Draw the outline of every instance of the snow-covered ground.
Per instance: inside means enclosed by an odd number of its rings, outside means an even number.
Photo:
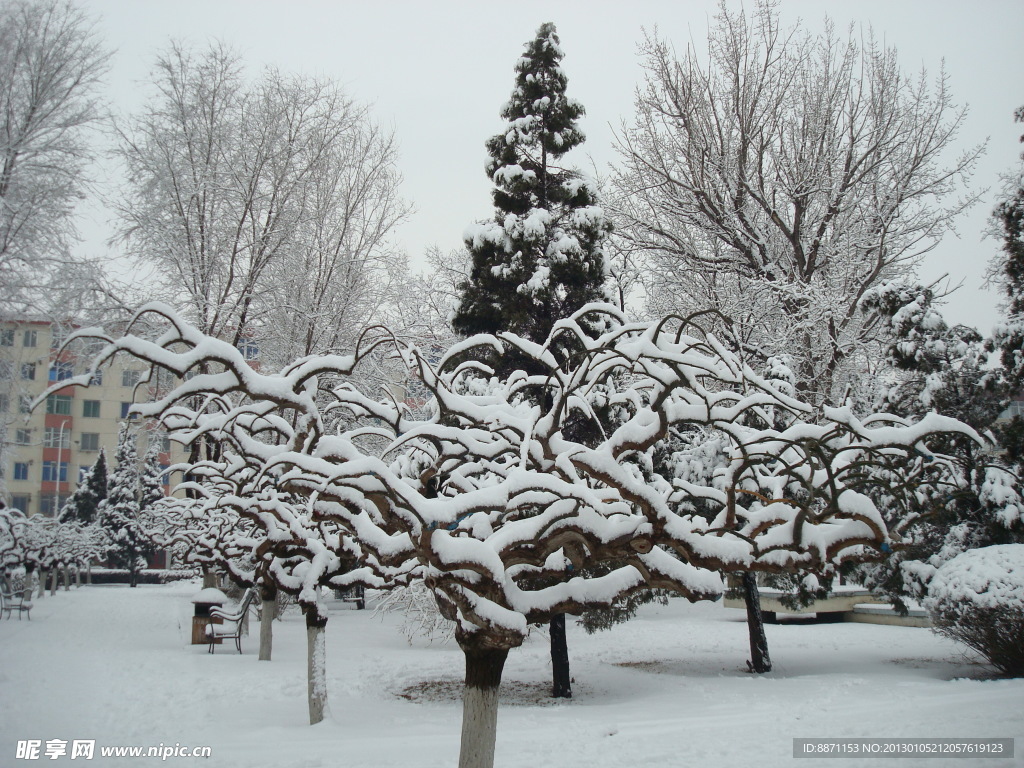
[[[576,698],[556,703],[547,698],[547,640],[539,634],[508,657],[499,718],[496,765],[506,767],[757,766],[761,768],[946,765],[1024,766],[1024,680],[994,680],[958,647],[925,629],[854,624],[779,624],[766,628],[776,671],[761,677],[745,673],[746,633],[742,611],[675,599],[667,607],[649,606],[633,621],[592,637],[570,624],[569,643]],[[36,601],[31,621],[0,621],[0,766],[40,764],[15,757],[18,740],[96,739],[97,752],[91,761],[63,756],[46,765],[191,765],[289,768],[342,767],[452,768],[457,761],[461,711],[458,695],[463,660],[456,646],[417,641],[411,647],[398,631],[399,618],[337,607],[327,627],[330,716],[315,728],[307,724],[304,623],[296,612],[275,625],[274,662],[257,662],[258,624],[243,642],[244,656],[225,646],[210,656],[204,646],[190,646],[193,583],[166,586],[86,587]],[[794,737],[1016,737],[1015,759],[793,759]],[[100,746],[211,746],[212,758],[101,758]]]

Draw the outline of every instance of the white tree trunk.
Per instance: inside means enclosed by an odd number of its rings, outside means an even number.
[[[327,711],[326,652],[325,647],[325,619],[319,619],[314,614],[311,622],[311,617],[307,615],[307,646],[308,700],[310,724],[315,725],[323,720]],[[323,625],[317,626],[318,621],[324,621]]]
[[[38,573],[38,592],[37,597],[41,598],[45,596],[46,588],[46,584],[48,573],[46,570],[40,569]]]
[[[204,568],[203,573],[203,588],[217,588],[218,586],[216,574],[213,569],[208,568]]]
[[[76,588],[81,588],[81,566],[78,564],[76,564],[74,570],[75,584]]]
[[[260,641],[259,660],[271,660],[272,652],[273,630],[273,623],[277,610],[277,599],[276,595],[272,598],[264,597],[262,602],[260,632]]]
[[[87,565],[86,579],[87,585],[92,585],[92,563],[91,558]]]
[[[32,573],[26,573],[25,580],[22,586],[21,592],[23,601],[27,603],[31,603],[35,592],[35,583],[34,579],[36,575],[33,571]]]
[[[50,573],[50,593],[52,597],[56,594],[58,587],[58,580],[60,571],[59,567],[54,567]]]
[[[496,734],[499,688],[504,663],[508,653],[508,649],[464,650],[466,658],[466,679],[463,696],[463,716],[459,768],[493,768]]]
[[[71,573],[71,569],[69,565],[65,565],[63,569],[63,573],[64,589],[65,592],[70,591]]]

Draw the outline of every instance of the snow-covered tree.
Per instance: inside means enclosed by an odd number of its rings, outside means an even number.
[[[811,402],[839,405],[874,341],[858,305],[865,291],[882,281],[911,277],[920,258],[950,229],[957,213],[973,198],[962,190],[981,148],[950,156],[965,114],[954,105],[943,72],[931,84],[925,73],[911,78],[900,69],[896,53],[868,31],[840,35],[829,25],[817,36],[800,27],[782,28],[775,3],[760,0],[749,10],[722,3],[708,35],[707,57],[692,44],[679,55],[668,42],[651,35],[641,44],[647,82],[636,93],[636,119],[618,137],[622,166],[616,174],[612,205],[619,235],[648,255],[648,297],[655,313],[715,308],[731,319],[735,346],[757,355],[790,355],[798,389]]]
[[[489,140],[487,173],[493,184],[494,220],[469,227],[465,242],[472,260],[470,277],[461,287],[461,297],[451,324],[460,334],[510,332],[539,343],[547,339],[557,321],[567,318],[586,304],[605,300],[604,242],[610,229],[598,204],[593,184],[576,171],[557,165],[565,154],[585,141],[576,121],[584,114],[583,106],[566,95],[567,79],[560,63],[564,55],[553,23],[544,23],[517,63],[514,92],[500,114],[507,122],[503,131]],[[572,697],[564,615],[556,615],[550,625],[553,697]],[[527,363],[523,358],[489,361],[496,375],[505,378]]]
[[[156,60],[150,100],[123,128],[120,153],[128,170],[127,191],[121,202],[121,234],[130,254],[156,267],[162,279],[162,293],[205,332],[227,340],[274,368],[305,353],[346,351],[386,297],[401,259],[388,238],[392,229],[409,211],[399,197],[394,138],[371,121],[369,113],[329,80],[292,76],[268,68],[256,81],[246,80],[239,54],[218,43],[198,52],[176,43]],[[216,450],[200,438],[190,444],[190,464],[217,459]]]
[[[28,517],[20,510],[0,505],[0,571],[6,576],[7,572],[24,564],[26,560],[26,527],[28,523]]]
[[[554,324],[590,302],[605,300],[603,242],[609,227],[596,201],[595,186],[577,171],[557,165],[564,155],[585,140],[575,122],[585,113],[581,104],[566,95],[567,77],[559,64],[564,56],[553,24],[543,24],[517,63],[515,87],[501,114],[508,123],[503,131],[488,141],[487,175],[494,182],[495,219],[468,227],[464,239],[473,263],[452,323],[456,331],[465,335],[506,331],[539,341],[547,338]]]
[[[0,6],[0,150],[0,280],[6,311],[38,310],[52,306],[47,296],[50,284],[59,289],[74,271],[70,248],[76,234],[72,217],[74,205],[84,196],[88,184],[87,167],[93,154],[87,132],[104,117],[98,89],[110,58],[98,38],[93,20],[70,0],[5,0]]]
[[[120,430],[115,457],[115,467],[109,477],[107,498],[101,503],[99,510],[99,520],[109,536],[108,555],[111,563],[116,567],[126,569],[129,574],[129,583],[131,587],[137,586],[140,572],[146,568],[148,558],[152,553],[152,544],[140,519],[139,483],[140,477],[135,435],[125,422]]]
[[[320,148],[316,164],[311,166],[303,193],[304,212],[290,241],[285,244],[286,258],[275,259],[268,267],[268,290],[262,303],[272,312],[272,321],[263,323],[254,332],[263,362],[275,368],[303,355],[350,350],[363,327],[380,319],[389,304],[399,300],[394,291],[405,270],[404,256],[391,241],[391,231],[407,217],[410,207],[397,195],[401,177],[397,170],[397,146],[393,136],[372,122],[368,109],[325,89],[325,93],[340,102],[334,106],[331,127],[335,135]]]
[[[907,507],[878,497],[891,529],[902,529],[902,539],[886,559],[858,567],[856,576],[867,586],[890,597],[900,607],[909,599],[920,600],[926,595],[929,582],[942,565],[969,549],[1024,541],[1024,499],[1021,495],[1021,465],[977,444],[950,436],[936,446],[949,458],[957,480],[950,484],[927,483]],[[982,337],[973,329],[962,326],[949,327],[935,305],[932,290],[918,285],[886,283],[866,293],[861,305],[875,323],[886,326],[886,333],[892,340],[885,354],[891,368],[881,377],[888,380],[881,393],[884,407],[903,416],[918,418],[932,411],[955,418],[983,432],[993,429],[1011,391],[1003,369],[991,367]]]
[[[143,460],[139,477],[139,503],[140,515],[144,515],[165,497],[162,477],[164,473],[160,463],[160,447],[156,440],[151,438]]]
[[[245,79],[240,55],[219,43],[199,52],[174,43],[156,59],[150,99],[123,127],[120,153],[128,172],[126,192],[120,204],[122,237],[129,254],[157,267],[165,295],[205,332],[239,344],[266,347],[268,356],[295,356],[344,346],[377,302],[377,287],[384,285],[396,257],[386,238],[408,210],[397,196],[394,137],[370,123],[367,108],[357,104],[330,81],[288,75],[269,68],[253,83]]]
[[[1012,386],[1017,393],[1024,389],[1024,154],[1015,173],[1006,178],[1006,187],[1003,199],[994,211],[993,217],[1002,237],[1002,254],[990,264],[990,277],[1002,287],[1007,299],[1005,308],[1006,318],[997,329],[993,340],[1000,349],[1002,362]],[[1018,415],[1006,436],[1007,446],[1019,460],[1024,460],[1024,421]],[[1024,106],[1014,112],[1017,122],[1024,122]]]
[[[882,513],[866,491],[875,480],[866,468],[883,467],[888,485],[909,493],[924,480],[923,468],[946,461],[930,447],[934,438],[950,432],[981,440],[968,426],[932,413],[917,423],[880,413],[859,420],[849,408],[816,408],[779,390],[716,340],[675,317],[652,324],[629,324],[610,307],[561,321],[542,345],[511,334],[477,336],[453,347],[437,363],[386,333],[366,337],[355,355],[305,358],[274,374],[256,372],[232,345],[204,335],[159,304],[139,311],[167,324],[156,342],[132,334],[109,340],[96,365],[125,352],[181,377],[180,383],[162,399],[136,408],[185,440],[201,432],[220,442],[225,458],[275,480],[264,495],[243,503],[276,506],[275,493],[304,496],[307,510],[290,530],[320,529],[297,537],[315,556],[288,574],[308,589],[351,544],[358,547],[359,568],[344,577],[386,584],[414,568],[452,621],[466,661],[461,768],[483,768],[493,764],[498,688],[507,654],[526,639],[529,624],[611,603],[636,590],[661,587],[695,599],[721,595],[723,572],[823,568],[879,550],[889,539]],[[651,475],[651,455],[670,430],[703,427],[721,434],[732,460],[710,485]],[[319,388],[350,376],[362,360],[386,343],[408,364],[434,398],[429,416],[417,419],[391,399],[377,400],[347,382],[327,392]],[[609,394],[621,413],[614,428],[592,444],[573,439],[564,427],[574,418],[595,420],[595,405]],[[525,357],[539,373],[514,375],[484,387],[478,346]],[[322,399],[350,416],[342,430],[327,429]],[[790,414],[786,429],[772,429],[769,409]],[[556,355],[566,345],[586,350],[571,364]],[[184,377],[202,363],[210,372]],[[88,374],[70,382],[85,387]],[[595,326],[610,329],[592,339]],[[189,407],[202,394],[201,409]]]
[[[87,525],[97,521],[99,504],[107,498],[108,487],[105,449],[101,448],[95,461],[81,477],[75,490],[68,498],[60,512],[59,518],[61,522],[77,521]]]

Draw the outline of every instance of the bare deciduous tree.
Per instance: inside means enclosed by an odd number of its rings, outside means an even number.
[[[158,58],[153,75],[155,95],[122,130],[120,154],[128,170],[128,191],[119,205],[123,223],[120,234],[130,253],[157,266],[172,299],[206,332],[237,344],[254,336],[278,342],[287,335],[286,357],[334,347],[349,316],[373,308],[372,290],[393,258],[385,237],[408,210],[398,198],[393,137],[371,124],[365,107],[359,106],[330,81],[288,76],[270,68],[254,83],[246,82],[238,54],[219,43],[198,54],[178,42]]]
[[[388,239],[393,229],[409,214],[409,208],[396,194],[401,178],[396,169],[397,149],[393,136],[371,123],[366,109],[350,103],[335,116],[340,132],[331,145],[324,148],[319,165],[311,169],[306,188],[305,214],[299,223],[287,259],[277,260],[270,268],[271,281],[266,303],[271,307],[286,310],[261,329],[261,343],[273,359],[274,368],[303,355],[351,350],[362,327],[381,315],[382,305],[393,298],[393,289],[405,269],[404,257]]]
[[[817,403],[841,399],[845,370],[867,337],[858,303],[865,290],[881,281],[910,275],[923,254],[933,247],[971,198],[955,199],[959,184],[967,178],[981,147],[949,158],[965,113],[952,102],[943,73],[931,83],[924,72],[914,79],[900,71],[895,51],[867,36],[839,35],[829,24],[820,36],[798,27],[782,29],[773,3],[762,0],[751,15],[722,6],[708,37],[709,64],[691,44],[681,56],[664,40],[649,35],[641,45],[647,81],[637,92],[637,117],[618,139],[624,165],[614,178],[619,231],[631,247],[645,250],[649,257],[649,293],[655,312],[717,308],[743,324],[746,343],[774,354],[789,353],[800,390]]]
[[[102,119],[103,108],[96,92],[109,60],[88,16],[67,0],[11,0],[0,4],[0,283],[8,310],[39,309],[40,288],[47,284],[55,268],[72,262],[69,251],[76,234],[71,215],[76,202],[84,196],[87,185],[87,166],[93,154],[86,133]]]

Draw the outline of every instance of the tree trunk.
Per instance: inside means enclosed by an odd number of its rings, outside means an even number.
[[[552,667],[552,698],[572,698],[570,670],[566,634],[566,619],[565,614],[557,614],[549,622],[550,646],[550,652]]]
[[[39,572],[38,593],[37,597],[41,598],[45,596],[46,588],[46,583],[48,576],[48,571],[44,569],[40,569]]]
[[[307,629],[307,656],[308,700],[310,724],[314,725],[324,720],[327,707],[325,632],[327,618],[321,615],[315,606],[308,609],[304,607]]]
[[[214,588],[218,587],[215,571],[207,567],[203,567],[203,589],[210,588]]]
[[[63,571],[64,591],[66,592],[70,591],[71,573],[71,569],[69,565],[64,565]]]
[[[86,581],[87,585],[92,586],[92,563],[91,559],[87,564]]]
[[[764,623],[760,605],[759,594],[755,575],[750,572],[742,572],[742,586],[746,608],[751,660],[747,662],[749,670],[754,673],[763,673],[770,672],[772,668],[764,627]]]
[[[75,583],[76,588],[80,588],[82,584],[81,583],[81,569],[80,564],[76,564],[74,569],[74,573]]]
[[[495,748],[499,690],[503,668],[509,649],[482,648],[478,642],[471,646],[461,644],[465,656],[466,672],[463,700],[463,716],[459,764],[458,768],[493,768]]]
[[[58,581],[60,570],[60,568],[55,566],[50,573],[50,595],[55,597],[58,587]]]
[[[34,579],[34,568],[30,570],[27,566],[24,581],[22,585],[21,592],[23,601],[27,603],[32,602],[33,596],[35,591],[33,577]]]
[[[261,606],[260,640],[259,660],[271,660],[272,654],[273,629],[272,625],[277,613],[277,591],[275,586],[260,586],[262,608]]]

